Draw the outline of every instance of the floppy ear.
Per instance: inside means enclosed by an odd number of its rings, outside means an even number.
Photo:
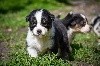
[[[70,11],[64,19],[67,20],[71,19],[73,16],[73,12],[71,10],[71,13]]]
[[[43,9],[43,12],[44,10],[46,14],[48,14],[51,20],[54,21],[55,16],[48,11],[49,10]]]
[[[26,16],[26,22],[30,21],[29,20],[29,16]]]
[[[35,9],[37,10],[32,10],[34,11],[30,12],[30,14],[26,16],[26,22],[30,21],[32,14],[33,16],[35,12],[41,9]]]
[[[68,13],[71,15],[74,13],[72,11]]]
[[[72,11],[67,14],[68,17],[72,17],[73,13]]]
[[[50,13],[50,17],[53,22],[55,18],[55,16],[54,15]]]

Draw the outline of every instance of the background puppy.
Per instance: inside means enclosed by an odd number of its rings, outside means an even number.
[[[52,51],[53,52],[57,52],[55,53],[59,52],[59,57],[66,59],[67,59],[68,55],[70,51],[69,49],[69,45],[67,33],[66,28],[61,21],[55,19],[54,15],[51,14],[51,13],[44,9],[36,9],[38,10],[34,10],[26,17],[26,21],[29,21],[29,25],[28,30],[26,41],[27,41],[27,48],[28,54],[32,57],[37,57],[39,53],[42,53],[48,51],[48,49]]]
[[[100,37],[100,16],[98,16],[93,19],[93,23],[92,26],[94,31],[96,35]]]
[[[88,26],[88,21],[86,17],[82,14],[70,12],[71,13],[67,13],[69,14],[64,18],[62,20],[63,24],[65,25],[67,29],[67,33],[69,38],[69,42],[71,40],[73,33],[79,32],[84,33],[85,33],[89,32],[91,28],[89,24]]]

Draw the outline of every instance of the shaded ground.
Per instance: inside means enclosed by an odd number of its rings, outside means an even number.
[[[9,52],[9,48],[8,48],[6,43],[1,41],[0,44],[0,60],[4,60],[8,59],[8,54],[7,53]]]

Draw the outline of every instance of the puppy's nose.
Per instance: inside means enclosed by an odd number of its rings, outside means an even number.
[[[37,34],[41,34],[42,31],[39,29],[37,30]]]

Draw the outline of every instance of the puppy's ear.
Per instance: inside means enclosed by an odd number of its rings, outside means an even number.
[[[72,11],[68,13],[71,15],[74,13]]]
[[[54,15],[50,13],[50,17],[53,22],[55,18],[55,16]]]
[[[46,13],[44,14],[48,14],[51,20],[54,21],[55,16],[48,11],[49,10],[44,9],[42,10]]]
[[[30,21],[29,20],[29,16],[26,16],[26,22]]]
[[[32,10],[34,11],[30,12],[30,14],[26,16],[26,22],[30,21],[32,16],[37,12],[35,11],[41,10],[39,9],[35,9],[37,10]]]
[[[73,11],[69,12],[67,16],[70,17],[73,15],[73,12],[71,12]]]
[[[65,20],[70,19],[73,17],[73,12],[69,12],[65,18],[63,19],[67,19]]]

